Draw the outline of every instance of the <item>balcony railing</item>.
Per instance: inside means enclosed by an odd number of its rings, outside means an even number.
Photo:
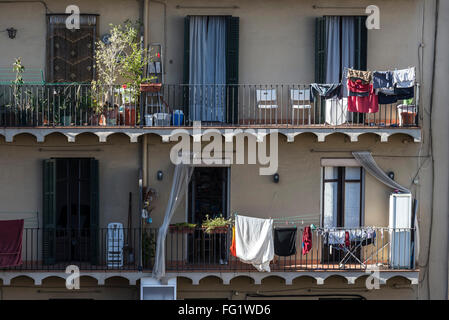
[[[133,271],[137,270],[152,271],[156,249],[157,229],[116,229],[112,231],[106,228],[96,229],[48,229],[26,228],[23,234],[22,257],[23,265],[5,268],[0,267],[0,271],[64,271],[68,265],[76,265],[82,270],[100,271],[105,270],[118,270]],[[297,252],[289,256],[275,256],[270,265],[271,271],[288,272],[323,270],[363,271],[369,268],[376,268],[380,270],[406,270],[414,269],[414,256],[415,230],[408,228],[372,228],[334,229],[330,230],[320,229],[312,230],[311,236],[312,246],[308,252],[303,255],[302,248],[304,229],[298,227],[294,243]],[[223,233],[206,233],[201,229],[184,229],[167,233],[165,251],[167,272],[258,272],[252,265],[243,263],[229,253],[232,237],[230,228]]]
[[[192,126],[193,121],[201,121],[203,126],[244,126],[315,127],[378,127],[382,128],[407,127],[418,127],[418,98],[405,105],[401,100],[393,104],[381,104],[377,113],[352,113],[347,111],[347,107],[336,100],[324,100],[310,98],[310,85],[285,85],[281,84],[263,85],[240,84],[236,85],[200,85],[166,84],[155,88],[150,92],[141,93],[137,90],[120,86],[100,86],[94,87],[90,84],[48,84],[44,85],[0,85],[0,127],[82,127],[86,126],[99,127],[142,127],[153,126],[157,127]],[[419,84],[415,89],[415,97],[419,96]]]

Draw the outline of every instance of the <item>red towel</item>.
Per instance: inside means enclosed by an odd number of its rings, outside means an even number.
[[[312,237],[311,228],[308,226],[304,228],[302,240],[302,249],[303,255],[306,255],[312,248]]]
[[[17,266],[22,264],[22,259],[21,255],[22,251],[22,240],[24,221],[23,219],[19,220],[12,220],[0,221],[0,267],[6,267]]]
[[[360,83],[355,82],[348,78],[348,87],[350,91],[360,93],[367,89],[366,87],[368,87],[369,96],[348,96],[348,112],[371,113],[375,113],[379,111],[378,102],[378,97],[375,93],[372,84],[366,84],[364,85]]]

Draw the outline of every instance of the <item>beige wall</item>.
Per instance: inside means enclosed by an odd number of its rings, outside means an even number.
[[[254,1],[250,0],[212,1],[190,0],[166,0],[167,5],[166,76],[166,83],[182,83],[184,36],[184,16],[189,15],[231,15],[240,17],[239,77],[240,83],[259,84],[293,83],[298,84],[314,82],[314,49],[315,17],[326,15],[364,15],[364,9],[314,9],[312,5],[325,6],[337,6],[331,1],[302,0]],[[419,0],[401,0],[397,1],[379,0],[374,2],[380,8],[381,16],[381,30],[368,30],[368,68],[373,69],[392,69],[418,65],[417,53],[420,34],[421,9]],[[164,43],[163,5],[150,1],[149,15],[150,42]],[[362,0],[360,1],[338,1],[338,7],[366,7],[374,1]],[[216,9],[176,8],[177,5],[193,7],[198,6],[238,6],[238,9]]]
[[[2,55],[0,59],[0,67],[11,67],[16,57],[21,57],[23,65],[27,68],[40,69],[45,70],[46,21],[45,10],[44,6],[40,3],[0,3],[0,31],[13,26],[17,31],[16,39],[9,39],[6,33],[0,33],[0,46]],[[45,0],[48,6],[49,12],[54,14],[65,13],[65,10],[68,5],[77,5],[80,9],[80,13],[91,14],[100,14],[98,31],[100,36],[108,32],[110,23],[118,24],[123,23],[126,19],[139,20],[139,2],[136,0],[98,0],[94,1],[84,0]]]
[[[395,135],[391,137],[388,143],[382,143],[377,135],[371,134],[364,135],[359,138],[359,142],[349,143],[343,135],[337,134],[328,136],[325,143],[319,143],[314,135],[305,134],[296,137],[294,143],[287,143],[284,136],[279,136],[279,168],[280,182],[276,185],[270,176],[259,175],[259,165],[239,165],[235,164],[231,166],[230,199],[230,213],[237,212],[251,216],[264,217],[283,217],[315,214],[319,224],[321,191],[321,171],[320,158],[326,158],[351,157],[350,151],[365,150],[370,150],[373,154],[377,163],[386,171],[394,171],[396,181],[408,187],[413,186],[412,180],[417,170],[417,160],[415,156],[420,145],[410,142],[410,137],[402,135]],[[164,214],[165,204],[168,200],[172,180],[173,166],[170,161],[169,152],[174,143],[162,144],[159,137],[153,136],[149,139],[148,148],[149,170],[148,176],[149,186],[155,188],[159,194],[153,214],[155,225],[161,223]],[[388,203],[391,190],[366,173],[365,190],[365,225],[388,226]],[[186,221],[186,212],[185,201],[182,201],[172,221],[179,222]],[[163,170],[164,178],[161,182],[156,179],[157,170]],[[336,150],[344,150],[341,152],[332,152]]]
[[[15,136],[14,143],[5,143],[4,138],[0,135],[0,211],[4,213],[9,212],[8,217],[13,217],[15,213],[23,219],[23,212],[39,212],[39,226],[42,227],[42,160],[54,157],[93,157],[99,160],[100,194],[100,227],[106,227],[109,222],[120,222],[127,226],[129,191],[133,194],[133,225],[138,227],[138,192],[139,144],[129,142],[129,137],[118,134],[109,137],[107,143],[99,144],[97,136],[86,134],[78,136],[75,143],[69,143],[64,135],[53,134],[46,137],[45,143],[36,143],[35,138],[28,135]]]

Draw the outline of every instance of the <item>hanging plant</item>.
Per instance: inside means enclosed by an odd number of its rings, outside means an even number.
[[[203,221],[202,226],[203,231],[208,234],[219,233],[227,233],[228,229],[228,228],[231,224],[231,219],[225,219],[221,214],[217,217],[210,220],[209,215],[206,215],[206,219]]]

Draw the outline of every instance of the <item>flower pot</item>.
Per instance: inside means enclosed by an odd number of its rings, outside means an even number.
[[[128,126],[135,126],[136,122],[136,111],[135,107],[125,107],[125,125]]]
[[[416,113],[410,112],[401,112],[402,125],[405,126],[410,126],[415,125],[415,119]]]
[[[188,226],[183,226],[169,225],[169,232],[172,233],[190,234],[193,234],[195,230],[195,228],[187,227]]]
[[[206,227],[202,227],[203,231],[208,234],[226,234],[228,231],[228,226],[218,226],[208,231],[206,231],[207,229]]]
[[[153,92],[153,93],[161,91],[162,85],[161,83],[143,83],[141,84],[140,85],[140,91],[143,92]]]

